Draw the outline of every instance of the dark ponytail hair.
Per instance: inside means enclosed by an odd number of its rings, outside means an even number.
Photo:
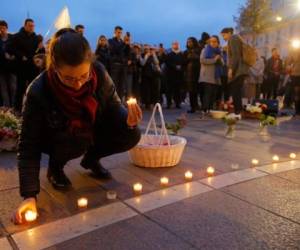
[[[49,52],[47,58],[47,69],[55,67],[59,67],[64,65],[75,66],[79,65],[85,62],[93,62],[93,54],[89,44],[87,40],[73,29],[69,28],[63,28],[55,33],[50,42],[49,48]]]

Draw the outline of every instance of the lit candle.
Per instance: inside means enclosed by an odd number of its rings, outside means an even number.
[[[290,156],[291,159],[295,159],[296,158],[296,154],[295,153],[291,153]]]
[[[88,199],[83,197],[79,199],[78,198],[77,203],[79,208],[86,208],[88,204]]]
[[[37,213],[31,210],[27,210],[29,211],[26,211],[25,216],[25,218],[27,222],[31,222],[35,221],[37,217]]]
[[[136,105],[137,104],[137,100],[134,98],[129,98],[129,100],[127,102],[128,105]]]
[[[169,183],[169,179],[166,177],[162,177],[160,180],[162,186],[167,186]]]
[[[278,162],[279,160],[279,156],[277,155],[275,155],[272,157],[273,161]]]
[[[252,165],[256,166],[257,165],[259,164],[259,160],[255,159],[252,159]]]
[[[215,169],[211,166],[210,165],[207,169],[207,173],[209,176],[213,176],[215,172]]]
[[[113,190],[111,190],[107,192],[107,199],[111,200],[115,200],[117,197],[117,192]]]
[[[141,183],[137,183],[133,185],[133,189],[136,194],[140,194],[142,191],[143,187]]]
[[[187,181],[191,181],[193,177],[193,173],[191,171],[187,171],[185,174],[185,180]]]

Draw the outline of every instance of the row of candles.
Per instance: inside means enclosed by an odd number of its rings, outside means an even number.
[[[32,222],[36,220],[37,218],[37,212],[31,211],[33,210],[27,210],[25,214],[25,220],[28,222]],[[88,206],[88,199],[84,197],[82,197],[77,200],[77,204],[78,208],[83,209],[87,208]],[[133,185],[133,191],[136,195],[140,195],[142,193],[143,189],[143,185],[140,183],[136,183],[134,184]],[[167,177],[163,177],[160,179],[160,183],[162,187],[167,187],[169,184],[169,178]],[[193,177],[193,173],[191,171],[187,171],[184,175],[185,180],[188,182],[192,181]],[[215,171],[214,167],[210,166],[206,168],[206,171],[208,176],[210,177],[214,176],[215,172]],[[107,196],[111,199],[115,199],[116,197],[116,192],[114,191],[108,191]],[[257,159],[252,159],[251,163],[254,167],[258,165],[259,165],[259,160]],[[273,155],[272,159],[274,163],[275,162],[279,162],[280,159],[278,155]],[[293,160],[298,156],[294,153],[290,153],[289,157]]]

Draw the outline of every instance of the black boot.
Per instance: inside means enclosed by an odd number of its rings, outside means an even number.
[[[106,169],[103,167],[99,161],[90,161],[84,158],[83,159],[80,164],[81,164],[82,167],[86,169],[90,169],[92,171],[96,178],[103,179],[111,179],[112,177],[111,173]]]
[[[65,174],[63,170],[63,167],[59,166],[57,166],[49,165],[47,176],[47,177],[49,181],[55,189],[61,190],[65,190],[71,187],[72,186],[71,182]]]

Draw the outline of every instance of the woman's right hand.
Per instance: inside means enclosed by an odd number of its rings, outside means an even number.
[[[37,213],[37,209],[36,200],[35,198],[27,198],[21,203],[17,209],[13,214],[11,219],[14,224],[21,224],[25,222],[25,218],[23,218],[25,212],[29,210],[30,210]]]

